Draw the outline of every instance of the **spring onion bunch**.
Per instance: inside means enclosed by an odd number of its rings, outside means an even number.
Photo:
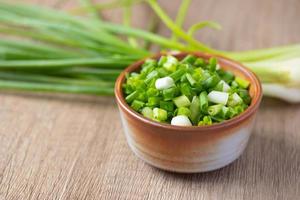
[[[81,0],[82,6],[70,13],[39,6],[8,3],[0,0],[0,32],[1,36],[0,43],[0,89],[55,92],[79,93],[101,95],[112,95],[114,82],[119,73],[132,62],[153,54],[146,47],[155,45],[164,51],[174,50],[181,51],[201,51],[229,57],[241,62],[255,72],[263,82],[264,94],[293,102],[300,102],[300,91],[299,76],[300,44],[274,48],[239,52],[222,51],[211,48],[193,37],[194,32],[205,27],[219,29],[220,27],[217,23],[208,21],[195,24],[188,30],[183,30],[182,25],[191,0],[183,0],[177,18],[173,21],[159,5],[156,0],[126,0],[116,1],[106,4],[93,4],[88,0]],[[158,35],[150,31],[134,28],[130,25],[131,11],[131,6],[137,3],[144,3],[150,6],[159,19],[172,31],[170,38]],[[124,8],[124,24],[117,24],[106,21],[97,14],[103,9],[111,9],[117,7]],[[87,12],[88,16],[76,16],[78,12]]]
[[[183,40],[192,47],[196,47],[202,51],[216,54],[231,58],[240,62],[255,72],[261,80],[263,84],[263,89],[264,95],[278,98],[292,103],[296,103],[300,102],[300,44],[286,46],[266,49],[254,50],[238,52],[233,52],[216,50],[209,47],[204,44],[194,40],[192,36],[195,31],[205,27],[209,27],[215,29],[219,29],[220,27],[216,22],[203,22],[192,26],[188,31],[184,31],[181,27],[185,13],[182,9],[189,9],[186,5],[191,1],[187,0],[183,0],[181,6],[181,12],[178,13],[177,19],[182,19],[174,22],[170,18],[158,4],[156,0],[147,0],[147,3],[151,6],[154,11],[171,31],[172,31],[174,35]]]
[[[135,72],[128,74],[126,81],[123,87],[126,98],[126,102],[136,111],[153,120],[169,123],[173,125],[185,126],[200,125],[209,125],[230,119],[238,115],[246,109],[251,102],[251,98],[248,91],[250,83],[246,80],[240,77],[235,77],[231,72],[217,69],[217,58],[211,58],[208,62],[192,55],[188,55],[180,61],[170,55],[168,56],[162,56],[158,61],[150,59],[146,60],[142,67],[140,72]]]

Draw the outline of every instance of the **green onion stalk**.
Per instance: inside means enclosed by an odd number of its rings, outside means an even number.
[[[300,44],[291,45],[266,49],[236,52],[217,50],[194,38],[194,33],[204,28],[220,29],[221,27],[217,22],[206,21],[195,24],[187,30],[183,30],[182,25],[191,0],[183,0],[176,18],[174,22],[160,6],[156,0],[127,0],[115,1],[104,4],[94,4],[89,0],[80,0],[81,6],[70,11],[60,11],[45,7],[31,5],[15,4],[8,3],[0,0],[0,32],[2,39],[0,39],[0,90],[21,90],[39,92],[57,92],[102,95],[113,95],[113,89],[115,80],[118,75],[125,67],[139,59],[152,55],[153,53],[147,49],[152,46],[156,46],[163,51],[200,51],[228,57],[238,61],[255,72],[262,81],[265,95],[296,103],[300,101]],[[152,31],[154,26],[149,30],[138,29],[131,26],[131,7],[139,3],[145,3],[151,7],[157,16],[172,32],[170,38],[161,36]],[[106,21],[100,15],[103,9],[123,8],[123,24],[118,24]],[[78,13],[82,14],[87,13],[87,17],[77,16]]]
[[[191,46],[195,46],[202,51],[216,54],[231,58],[240,62],[255,72],[261,80],[263,84],[264,95],[281,99],[292,103],[296,103],[300,102],[300,44],[286,46],[273,48],[238,52],[234,52],[215,50],[199,42],[194,42],[192,37],[194,32],[205,27],[209,27],[215,29],[220,29],[220,26],[214,22],[204,22],[193,25],[186,33],[179,27],[183,23],[182,17],[186,12],[181,9],[188,9],[187,4],[191,1],[187,0],[183,0],[178,13],[177,19],[181,19],[179,23],[173,22],[162,9],[158,4],[156,0],[147,0],[147,3],[151,6],[154,11],[171,31],[172,31],[174,35],[184,40]]]

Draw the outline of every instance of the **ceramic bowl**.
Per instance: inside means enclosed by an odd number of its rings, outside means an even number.
[[[239,63],[226,58],[217,56],[219,64],[222,69],[230,71],[236,75],[249,81],[251,84],[249,91],[252,101],[250,106],[241,114],[229,120],[216,124],[208,126],[199,126],[187,127],[173,126],[169,124],[161,123],[148,119],[136,112],[125,102],[122,90],[122,84],[124,83],[126,74],[135,71],[139,71],[144,59],[133,64],[123,71],[118,78],[115,85],[115,94],[123,126],[127,141],[132,151],[140,158],[151,165],[165,170],[185,173],[204,172],[214,170],[225,166],[231,163],[239,157],[246,147],[251,134],[256,114],[260,104],[262,96],[262,92],[261,85],[258,79],[254,74]],[[185,53],[171,54],[181,60],[187,55],[191,54],[208,60],[212,55],[197,52],[195,53]],[[158,54],[152,58],[159,59],[163,54]]]

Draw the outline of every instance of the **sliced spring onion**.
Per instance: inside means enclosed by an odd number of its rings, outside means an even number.
[[[206,113],[207,112],[208,104],[208,96],[206,91],[205,91],[201,92],[201,93],[199,97],[200,99],[200,109],[202,113]]]
[[[234,94],[230,95],[227,105],[231,107],[234,107],[235,106],[243,103],[243,99],[236,93],[232,93]],[[226,105],[226,104],[227,103],[223,104]]]
[[[241,88],[246,89],[249,87],[250,83],[250,82],[246,80],[239,77],[236,77],[235,80]]]
[[[169,112],[173,112],[174,110],[174,106],[173,102],[169,101],[160,101],[160,108],[161,108]]]
[[[156,89],[161,90],[167,89],[172,87],[173,85],[174,87],[174,80],[170,77],[163,77],[165,78],[160,78],[156,80],[155,85]]]
[[[178,110],[177,115],[184,115],[190,118],[191,116],[191,110],[189,108],[185,107],[179,107]]]
[[[214,122],[212,122],[212,118],[209,116],[204,116],[202,120],[200,122],[199,120],[198,126],[210,125]]]
[[[179,115],[174,117],[173,117],[171,121],[171,125],[182,126],[192,126],[192,124],[187,116],[183,115]]]
[[[141,101],[137,100],[134,100],[131,105],[132,108],[136,111],[138,111],[143,108],[143,107],[145,103]]]
[[[165,121],[167,118],[168,117],[167,112],[166,110],[158,108],[154,108],[153,111],[153,116],[155,120],[160,121]]]
[[[221,104],[216,104],[218,105],[213,105],[208,107],[208,114],[212,116],[216,116],[218,114],[222,111],[223,105]]]
[[[190,108],[191,114],[190,118],[194,125],[195,124],[196,124],[200,114],[200,101],[198,97],[196,96],[194,96],[191,103]]]
[[[229,85],[223,80],[222,80],[217,84],[216,89],[217,87],[220,91],[227,92],[231,89]]]
[[[225,92],[215,91],[211,91],[208,95],[208,99],[209,101],[214,103],[226,105],[229,97],[229,94]]]
[[[177,68],[178,61],[175,57],[171,56],[167,56],[166,58],[167,58],[165,63],[163,65],[164,68],[169,71],[172,72],[176,71],[176,66]]]
[[[141,112],[143,115],[144,116],[147,118],[152,119],[153,117],[153,110],[149,107],[145,107],[141,110],[143,111]]]
[[[179,108],[180,107],[184,107],[189,106],[191,102],[190,101],[187,96],[183,95],[178,97],[177,97],[173,99],[174,104]]]

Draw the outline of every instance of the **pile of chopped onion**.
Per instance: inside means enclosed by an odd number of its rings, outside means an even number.
[[[127,75],[127,79],[123,87],[126,102],[136,111],[153,120],[169,123],[173,125],[186,126],[198,125],[199,126],[217,123],[230,119],[240,114],[248,107],[251,102],[251,98],[248,91],[250,83],[246,80],[240,77],[235,77],[231,72],[216,68],[218,64],[216,58],[211,58],[208,62],[200,58],[190,55],[186,56],[183,60],[179,61],[174,57],[169,55],[167,56],[162,56],[158,61],[151,59],[145,61],[140,72],[134,72]]]

